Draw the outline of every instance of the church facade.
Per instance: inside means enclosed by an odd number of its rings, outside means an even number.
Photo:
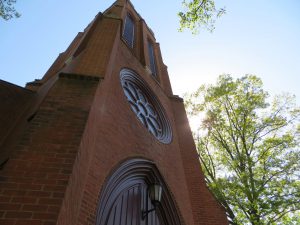
[[[103,13],[99,13],[83,32],[79,33],[65,52],[61,53],[42,79],[28,83],[24,89],[4,81],[0,82],[1,115],[0,140],[0,224],[11,225],[31,224],[36,225],[68,224],[113,225],[224,225],[228,224],[224,209],[219,205],[206,186],[184,107],[182,99],[172,93],[167,68],[162,59],[159,45],[156,41],[154,34],[128,0],[118,0]]]

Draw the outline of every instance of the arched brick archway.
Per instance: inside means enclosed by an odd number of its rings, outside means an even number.
[[[181,225],[182,223],[178,211],[175,206],[174,201],[163,179],[154,163],[148,160],[142,159],[130,159],[121,164],[112,174],[107,180],[101,192],[97,214],[96,225],[167,225]],[[158,182],[162,185],[163,189],[161,204],[158,206],[156,211],[150,212],[146,218],[142,220],[142,211],[153,208],[153,206],[150,200],[147,192],[148,186],[154,182]]]

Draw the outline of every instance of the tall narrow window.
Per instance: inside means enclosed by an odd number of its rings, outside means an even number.
[[[151,41],[148,41],[148,47],[149,57],[150,65],[150,69],[153,75],[157,75],[156,71],[156,67],[155,58],[153,45]]]
[[[123,33],[123,37],[127,44],[132,48],[133,48],[134,40],[134,22],[131,16],[129,15],[127,15],[125,20],[125,24]]]

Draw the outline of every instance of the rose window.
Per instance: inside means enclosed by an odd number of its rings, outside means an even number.
[[[161,105],[155,96],[150,89],[141,78],[132,71],[127,69],[123,69],[120,74],[121,78],[121,83],[126,97],[133,111],[142,124],[147,128],[149,132],[153,134],[158,140],[164,143],[169,143],[171,140],[171,128]]]

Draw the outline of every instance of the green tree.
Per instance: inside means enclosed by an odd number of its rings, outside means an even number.
[[[10,20],[8,19],[16,18],[20,17],[20,15],[15,9],[13,5],[16,3],[16,0],[0,0],[0,17],[1,17],[5,20]]]
[[[188,113],[192,116],[202,115],[202,124],[195,136],[198,153],[208,186],[222,206],[225,208],[230,224],[274,225],[281,224],[300,224],[300,165],[299,136],[300,128],[299,124],[300,112],[295,103],[295,97],[287,94],[275,97],[272,103],[268,103],[268,93],[262,89],[262,82],[257,76],[247,75],[239,79],[234,79],[229,75],[223,75],[218,78],[216,85],[202,86],[194,93],[185,96]]]
[[[203,27],[212,32],[214,30],[215,26],[214,26],[216,18],[220,17],[221,16],[225,13],[225,8],[219,8],[219,9],[215,7],[215,1],[213,0],[190,0],[192,1],[183,0],[182,4],[183,8],[183,11],[179,12],[178,15],[180,19],[180,26],[179,30],[182,31],[186,28],[190,29],[194,34],[198,33],[199,32],[199,28]]]

